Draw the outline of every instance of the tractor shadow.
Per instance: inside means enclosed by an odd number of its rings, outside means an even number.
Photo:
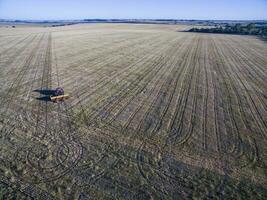
[[[40,94],[40,97],[34,98],[40,101],[51,102],[50,96],[54,94],[55,92],[55,90],[43,89],[39,89],[32,91]]]

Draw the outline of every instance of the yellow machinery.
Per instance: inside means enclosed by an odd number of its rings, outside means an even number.
[[[54,102],[63,101],[69,98],[69,95],[67,94],[63,94],[65,95],[54,96],[50,96],[50,100]]]

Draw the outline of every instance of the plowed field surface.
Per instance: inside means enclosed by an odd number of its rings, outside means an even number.
[[[248,36],[192,33],[184,32],[188,26],[153,25],[98,24],[48,28],[36,27],[0,28],[0,194],[0,198],[31,199],[212,199],[267,199],[267,43],[259,38]],[[70,98],[64,102],[56,103],[47,100],[52,90],[59,86],[64,88],[65,92],[70,94]]]

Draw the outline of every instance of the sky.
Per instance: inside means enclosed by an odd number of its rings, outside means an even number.
[[[13,19],[36,20],[83,19],[101,18],[104,19],[158,19],[201,19],[206,20],[210,19],[219,20],[267,20],[267,0],[0,0],[0,19]]]

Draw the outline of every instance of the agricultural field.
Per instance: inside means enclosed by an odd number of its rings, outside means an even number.
[[[0,199],[202,199],[267,199],[267,42],[253,36],[193,33],[185,32],[190,26],[174,25],[95,24],[58,27],[32,27],[0,28]],[[56,104],[48,100],[49,92],[58,87],[63,87],[66,92],[70,94],[70,99]]]

